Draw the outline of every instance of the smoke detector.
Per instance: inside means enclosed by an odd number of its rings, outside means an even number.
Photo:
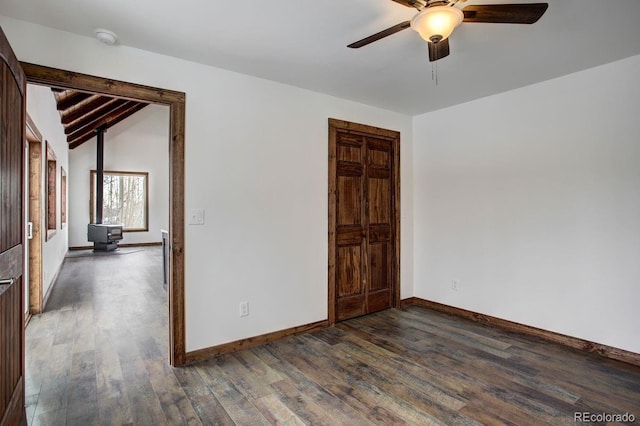
[[[117,43],[118,37],[115,33],[109,30],[105,29],[96,29],[94,32],[94,37],[103,43],[109,45],[114,45]]]

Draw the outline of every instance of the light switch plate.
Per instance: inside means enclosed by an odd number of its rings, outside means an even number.
[[[204,225],[204,219],[205,213],[204,209],[191,209],[189,212],[189,217],[188,221],[189,225]]]

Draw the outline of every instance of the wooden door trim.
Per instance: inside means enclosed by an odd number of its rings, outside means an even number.
[[[400,291],[401,287],[400,274],[400,220],[401,216],[400,201],[400,132],[367,125],[329,118],[328,181],[328,326],[336,324],[336,313],[335,309],[336,301],[335,282],[336,276],[336,239],[337,189],[336,173],[337,169],[337,131],[340,130],[384,137],[392,139],[394,162],[393,184],[395,209],[393,213],[394,233],[394,248],[395,254],[393,262],[392,307],[400,307]]]
[[[170,107],[170,165],[170,187],[169,191],[170,213],[170,234],[171,246],[169,298],[169,356],[171,365],[177,366],[184,365],[186,361],[185,320],[185,285],[184,208],[184,173],[185,129],[185,107],[186,97],[185,93],[94,76],[23,62],[21,64],[27,78],[27,82],[51,87],[103,94],[126,99],[164,105]]]
[[[32,238],[28,241],[29,302],[29,314],[34,315],[40,314],[43,310],[42,279],[42,212],[43,205],[42,194],[43,185],[42,160],[42,149],[44,145],[44,140],[32,118],[27,113],[26,118],[26,138],[28,145],[28,181],[26,195],[28,199],[28,210],[29,220],[32,224]]]

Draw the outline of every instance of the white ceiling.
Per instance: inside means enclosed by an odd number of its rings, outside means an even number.
[[[432,79],[432,64],[428,62],[426,45],[415,32],[409,29],[357,50],[347,49],[346,45],[412,17],[415,11],[389,0],[273,0],[267,1],[197,0],[0,0],[0,14],[91,37],[95,28],[106,28],[118,33],[121,44],[232,70],[412,115],[418,114],[557,77],[640,53],[640,0],[547,0],[550,7],[538,23],[530,25],[488,24],[463,23],[450,38],[451,55],[437,62],[438,86]],[[464,5],[526,2],[521,0],[470,0]]]

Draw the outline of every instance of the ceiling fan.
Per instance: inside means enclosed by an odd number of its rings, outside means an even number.
[[[405,21],[349,45],[346,47],[353,48],[359,48],[396,33],[410,27],[416,31],[428,43],[429,51],[429,60],[432,62],[448,56],[450,52],[448,38],[456,27],[463,22],[494,23],[532,24],[538,21],[548,8],[548,3],[490,4],[492,5],[470,5],[462,9],[453,6],[457,3],[462,3],[467,0],[392,0],[407,7],[416,8],[419,12],[410,20]]]

